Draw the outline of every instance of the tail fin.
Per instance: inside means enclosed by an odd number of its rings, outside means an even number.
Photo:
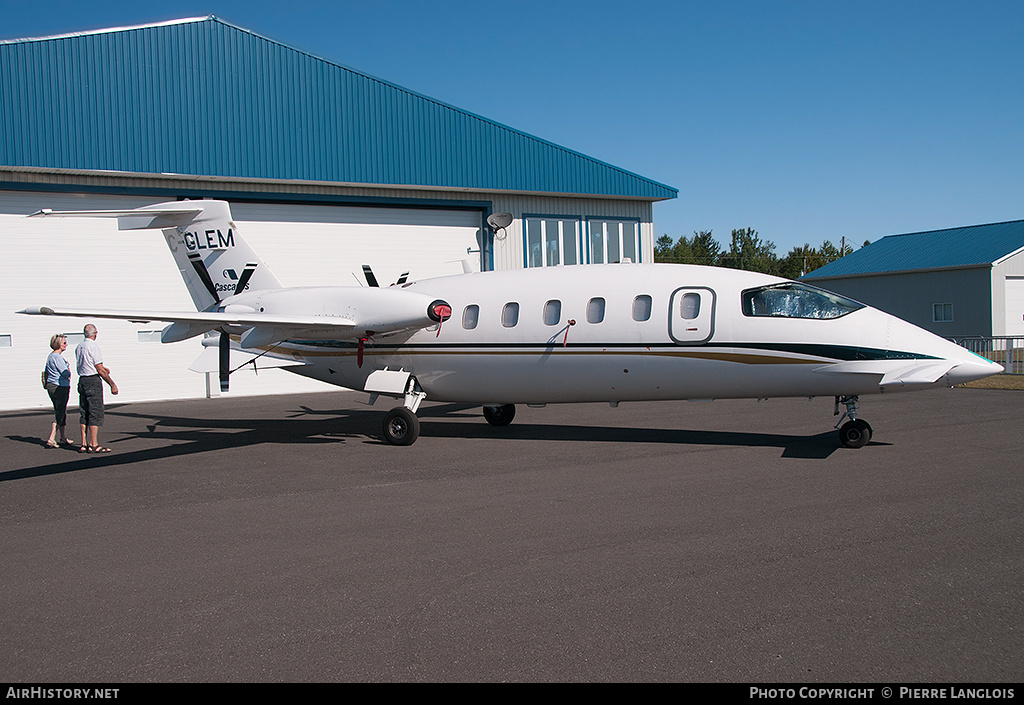
[[[239,234],[227,202],[214,200],[162,202],[161,203],[130,210],[63,211],[41,210],[33,216],[88,217],[117,217],[119,230],[161,229],[197,310],[203,311],[213,308],[222,299],[250,288],[254,290],[281,288],[281,284]]]
[[[221,201],[183,201],[148,206],[119,217],[119,230],[160,228],[197,309],[206,310],[213,307],[222,299],[249,289],[269,289],[280,288],[281,284],[265,264],[239,234],[237,225],[233,222],[228,203]]]

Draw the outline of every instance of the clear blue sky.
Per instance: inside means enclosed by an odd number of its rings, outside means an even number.
[[[729,2],[650,0],[476,0],[338,0],[331,2],[240,0],[32,1],[0,0],[0,39],[11,39],[210,15],[291,46],[400,85],[674,187],[680,198],[655,204],[655,234],[675,237],[709,229],[726,245],[733,228],[753,227],[783,256],[794,246],[846,239],[856,245],[891,234],[1024,218],[1024,0],[952,2],[941,0],[740,0]]]

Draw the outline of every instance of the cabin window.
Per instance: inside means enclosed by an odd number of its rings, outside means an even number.
[[[803,284],[792,282],[788,282],[745,291],[742,295],[743,315],[757,317],[775,317],[817,319],[833,319],[841,317],[865,307],[861,303],[837,294]]]
[[[517,325],[519,316],[519,304],[515,302],[510,302],[505,305],[502,312],[502,325],[505,327],[513,327]]]
[[[479,319],[479,306],[474,304],[466,306],[463,316],[463,322],[462,322],[464,329],[471,330],[477,327]]]
[[[684,320],[693,320],[699,317],[700,313],[700,294],[692,292],[687,293],[680,297],[680,317]]]
[[[632,316],[635,321],[642,322],[650,319],[652,312],[652,297],[649,295],[639,295],[634,299]]]
[[[590,219],[588,223],[588,250],[591,263],[606,263],[639,262],[639,221],[630,220]]]
[[[573,219],[555,218],[528,217],[525,221],[526,253],[526,266],[535,267],[565,265],[573,265],[578,263],[578,221]]]
[[[605,314],[605,299],[600,297],[596,297],[589,300],[587,307],[587,322],[593,324],[600,323],[603,321]]]
[[[553,326],[558,324],[560,320],[561,306],[561,302],[558,300],[548,300],[544,306],[543,315],[544,325]]]
[[[933,305],[933,322],[949,322],[953,321],[953,303],[937,303]]]

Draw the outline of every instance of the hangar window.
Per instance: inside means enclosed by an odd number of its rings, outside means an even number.
[[[650,319],[652,312],[652,297],[649,295],[639,295],[634,299],[633,306],[633,318],[635,321],[642,322]]]
[[[803,284],[788,282],[745,291],[742,295],[743,314],[747,316],[817,319],[835,319],[865,307],[863,304],[837,294]]]
[[[933,322],[949,322],[953,321],[953,303],[937,303],[933,305]]]
[[[471,330],[476,328],[479,320],[479,306],[474,304],[466,306],[463,316],[463,322],[462,322],[464,329]]]
[[[527,267],[535,267],[565,265],[573,265],[578,263],[578,220],[554,217],[556,218],[527,217],[525,222]]]
[[[550,326],[556,325],[560,322],[561,302],[558,300],[550,300],[545,303],[543,314],[544,324]]]
[[[517,325],[519,316],[519,304],[515,302],[510,302],[504,306],[502,314],[502,325],[505,327],[513,327]]]
[[[639,221],[630,220],[590,219],[588,223],[588,250],[591,263],[606,263],[639,262]]]
[[[588,302],[587,311],[587,321],[594,324],[603,322],[605,314],[605,299],[600,297],[594,297]]]

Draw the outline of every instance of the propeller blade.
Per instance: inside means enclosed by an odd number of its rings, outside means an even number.
[[[398,285],[404,284],[406,282],[409,275],[409,272],[404,272],[398,279],[396,283]]]
[[[247,263],[244,268],[243,272],[236,285],[234,292],[236,295],[243,292],[254,272],[257,265],[257,263]]]
[[[230,360],[230,339],[228,335],[225,331],[221,330],[219,344],[219,372],[220,388],[222,392],[227,392],[229,388]]]
[[[377,280],[374,275],[370,266],[364,264],[362,267],[367,282],[370,287],[379,287]]]

